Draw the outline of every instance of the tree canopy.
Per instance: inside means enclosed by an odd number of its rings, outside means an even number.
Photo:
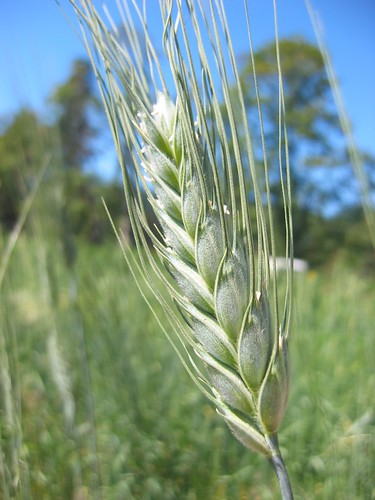
[[[0,220],[6,229],[11,229],[17,221],[21,205],[27,193],[34,178],[44,162],[52,153],[56,146],[53,142],[53,138],[50,127],[42,123],[36,113],[27,109],[21,109],[11,121],[3,125],[3,129],[0,135]]]
[[[88,61],[82,60],[78,60],[73,63],[72,71],[67,81],[61,85],[52,93],[51,100],[57,107],[57,116],[56,125],[60,135],[63,165],[66,169],[78,168],[82,168],[84,163],[94,155],[94,140],[98,134],[98,130],[95,124],[96,117],[95,114],[100,110],[99,101],[96,94],[96,86],[91,67]]]
[[[349,165],[347,155],[340,136],[340,129],[320,50],[305,40],[294,38],[279,41],[283,80],[293,199],[295,246],[297,256],[306,258],[313,264],[320,264],[341,251],[343,246],[368,253],[367,231],[361,213],[356,179]],[[22,203],[38,171],[46,159],[53,159],[47,173],[49,193],[54,189],[63,191],[60,197],[71,231],[93,241],[100,241],[111,231],[99,197],[104,196],[115,219],[126,218],[121,185],[115,182],[108,184],[100,177],[85,173],[84,165],[97,159],[97,142],[103,132],[102,115],[99,109],[95,82],[88,61],[79,60],[74,62],[70,76],[52,92],[50,101],[53,105],[54,120],[47,125],[37,113],[28,109],[22,109],[13,117],[4,121],[0,133],[0,223],[3,229],[10,230],[17,220]],[[272,182],[278,182],[279,168],[278,74],[276,60],[275,44],[271,43],[253,53],[262,111],[268,164]],[[259,126],[259,121],[251,57],[243,54],[240,79],[251,129],[256,161],[261,169],[264,161]],[[283,244],[283,214],[271,184],[275,217],[279,219],[279,241]],[[371,156],[364,156],[366,173],[370,182],[370,188],[374,193],[375,179],[372,175],[374,160]],[[332,205],[336,210],[333,217],[327,216]],[[233,107],[239,106],[233,89]],[[252,186],[248,186],[250,207]]]

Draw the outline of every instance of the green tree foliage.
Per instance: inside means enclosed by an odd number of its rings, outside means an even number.
[[[51,97],[51,101],[57,108],[57,116],[56,125],[60,139],[60,152],[61,162],[59,175],[63,193],[62,198],[62,221],[63,237],[68,239],[68,233],[82,236],[93,242],[101,242],[105,233],[105,227],[109,227],[108,222],[103,220],[105,216],[100,197],[109,191],[112,199],[116,200],[116,209],[114,209],[114,218],[118,215],[122,208],[121,197],[121,188],[114,184],[106,185],[96,177],[84,173],[84,168],[89,160],[95,160],[95,140],[99,136],[102,113],[96,93],[96,85],[91,67],[88,61],[78,60],[73,63],[72,72],[68,79],[54,91]]]
[[[296,170],[303,154],[303,162],[307,165],[325,165],[332,162],[332,155],[337,157],[336,146],[332,139],[333,134],[338,134],[340,130],[337,116],[332,98],[330,84],[326,75],[323,58],[318,48],[304,40],[296,38],[280,40],[279,48],[280,52],[288,135],[289,154],[291,159],[291,167]],[[278,78],[275,43],[271,43],[262,48],[255,53],[254,59],[265,122],[266,141],[271,154],[275,155],[277,151],[279,102],[278,101]],[[249,105],[254,106],[254,98],[253,91],[249,85],[253,70],[252,64],[248,63],[244,68],[241,77],[245,87]]]
[[[329,233],[332,229],[332,220],[327,221],[328,210],[334,207],[339,218],[341,210],[348,210],[348,202],[353,209],[353,197],[346,196],[348,188],[356,193],[355,178],[350,167],[323,59],[318,47],[300,38],[292,38],[279,41],[280,60],[283,83],[292,194],[293,198],[295,252],[297,256],[306,257],[311,255],[311,249],[318,247],[311,259],[316,263],[320,263],[335,252],[345,237],[340,229],[340,237],[334,240]],[[271,172],[271,192],[275,209],[275,216],[280,229],[278,237],[280,245],[283,245],[284,217],[282,210],[282,200],[277,198],[277,185],[279,181],[279,142],[281,137],[282,160],[285,168],[284,132],[279,133],[279,79],[275,43],[271,43],[254,52],[254,66],[250,56],[243,56],[243,66],[240,77],[249,121],[252,126],[256,160],[262,166],[264,160],[260,136],[256,134],[259,129],[259,118],[253,73],[255,68],[262,112],[268,168]],[[234,107],[238,106],[235,97],[233,103]]]
[[[70,172],[66,178],[65,190],[69,193],[69,197],[62,201],[64,202],[62,216],[63,226],[62,228],[64,232],[69,232],[93,243],[101,243],[106,236],[112,236],[113,232],[102,203],[102,197],[107,201],[112,218],[117,222],[124,216],[125,211],[123,190],[121,184],[115,182],[105,183],[99,178],[95,176],[78,172]]]
[[[299,257],[307,258],[312,265],[320,265],[333,259],[339,255],[353,260],[355,253],[361,256],[363,265],[368,268],[374,263],[373,256],[361,208],[358,182],[350,163],[325,67],[319,48],[300,38],[292,38],[279,41],[280,60],[283,84],[293,205],[295,254]],[[279,252],[284,250],[284,216],[278,188],[280,170],[279,141],[281,140],[282,169],[285,169],[285,132],[279,129],[279,78],[275,42],[262,47],[254,53],[254,64],[249,54],[244,55],[240,77],[246,111],[252,134],[255,159],[261,169],[264,164],[263,148],[259,131],[259,115],[254,77],[255,68],[264,130],[266,156],[271,182],[270,188],[278,231],[276,235]],[[371,193],[375,193],[375,184],[373,172],[374,158],[361,152]],[[231,95],[235,116],[242,112],[234,86]],[[223,110],[224,120],[229,128],[228,118]],[[252,197],[252,186],[248,185],[249,197]],[[238,132],[241,141],[242,132],[239,127]]]
[[[13,119],[4,126],[0,136],[0,222],[8,230],[12,228],[17,220],[22,202],[26,196],[37,173],[44,162],[48,161],[56,147],[50,127],[43,124],[35,113],[27,109],[23,109],[15,115]]]
[[[78,61],[73,64],[72,73],[66,82],[59,86],[53,93],[52,103],[57,104],[55,122],[46,125],[36,113],[28,109],[23,109],[5,122],[0,130],[0,223],[3,230],[10,231],[18,219],[23,201],[29,191],[36,176],[46,162],[48,166],[34,206],[43,220],[43,226],[50,236],[61,237],[67,248],[75,235],[96,243],[103,241],[104,237],[113,233],[101,202],[101,196],[105,198],[116,221],[124,216],[124,205],[122,187],[118,182],[105,183],[100,178],[85,172],[84,167],[89,159],[95,160],[95,151],[93,140],[99,130],[97,126],[101,117],[100,112],[96,113],[97,99],[89,65],[83,61]]]
[[[96,88],[91,67],[88,61],[78,60],[73,63],[72,71],[67,81],[58,87],[53,93],[51,97],[52,103],[56,105],[58,117],[56,123],[59,131],[61,143],[63,166],[67,169],[82,169],[86,161],[94,155],[93,141],[99,132],[94,124],[97,117],[97,112],[99,109],[98,100],[95,93]]]
[[[102,116],[98,111],[95,85],[88,62],[78,61],[73,64],[71,76],[53,92],[51,99],[55,106],[55,122],[48,125],[33,111],[23,108],[12,119],[3,120],[0,130],[0,222],[2,229],[11,230],[18,218],[21,205],[37,174],[46,161],[49,165],[36,202],[40,210],[48,213],[51,227],[60,228],[63,239],[65,231],[93,242],[100,242],[111,235],[111,229],[101,203],[103,196],[114,219],[128,234],[128,226],[121,186],[115,182],[109,184],[97,177],[85,173],[84,167],[88,161],[95,161],[95,140],[99,135]],[[320,265],[344,253],[352,260],[361,259],[367,269],[375,266],[359,202],[355,195],[355,179],[346,154],[337,140],[339,130],[321,57],[317,48],[304,41],[294,39],[280,41],[281,58],[283,69],[292,178],[294,193],[295,239],[297,256],[307,258],[312,265]],[[268,162],[277,183],[278,159],[278,83],[274,47],[271,43],[254,54],[261,99],[267,145]],[[244,62],[241,77],[250,122],[258,120],[251,64],[248,56]],[[364,160],[371,192],[375,191],[374,159],[367,155]],[[260,137],[253,136],[257,161],[262,164]],[[339,208],[336,215],[328,219],[322,208],[332,205]],[[281,210],[274,215],[279,218],[280,244],[283,243],[283,219]],[[323,173],[325,183],[321,182],[310,174],[318,170]],[[253,126],[254,134],[259,126]]]

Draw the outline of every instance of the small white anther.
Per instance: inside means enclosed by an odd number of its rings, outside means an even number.
[[[261,297],[261,292],[260,291],[256,291],[256,298],[258,302],[259,302],[259,301]]]
[[[223,205],[223,208],[224,214],[229,215],[230,215],[230,212],[227,205]]]

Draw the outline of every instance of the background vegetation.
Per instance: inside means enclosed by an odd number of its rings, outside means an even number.
[[[98,158],[98,139],[104,135],[105,120],[101,113],[88,62],[75,61],[70,78],[51,93],[47,120],[26,108],[15,116],[4,118],[0,134],[0,240],[3,266],[12,237],[20,235],[5,274],[0,276],[0,498],[95,498],[190,499],[275,498],[278,487],[268,464],[241,447],[189,379],[138,292],[125,265],[99,198],[104,197],[117,225],[121,226],[131,245],[120,182],[107,182],[88,168]],[[357,182],[348,161],[319,51],[301,39],[281,41],[291,146],[291,160],[293,176],[296,256],[307,260],[311,269],[296,279],[296,299],[291,358],[293,380],[289,408],[279,437],[297,498],[375,499],[373,468],[375,460],[374,415],[375,365],[374,253],[362,213]],[[256,55],[259,84],[263,99],[267,144],[272,169],[277,121],[272,97],[276,75],[270,47],[263,47]],[[42,170],[46,170],[21,235],[17,223],[21,220],[35,183]],[[247,80],[251,70],[244,56],[242,81],[246,90],[250,121],[254,112],[254,97]],[[374,190],[373,160],[363,152],[364,170]]]

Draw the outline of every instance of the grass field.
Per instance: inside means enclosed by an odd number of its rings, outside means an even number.
[[[245,449],[231,435],[224,423],[190,380],[136,289],[116,243],[100,247],[81,246],[74,274],[64,266],[60,248],[41,239],[23,236],[18,242],[1,290],[0,337],[0,498],[73,499],[99,498],[118,499],[279,499],[278,487],[270,465],[261,458]],[[374,280],[337,264],[324,271],[297,276],[295,313],[291,344],[292,382],[289,405],[280,434],[281,446],[297,499],[375,499],[375,399],[375,289]]]

